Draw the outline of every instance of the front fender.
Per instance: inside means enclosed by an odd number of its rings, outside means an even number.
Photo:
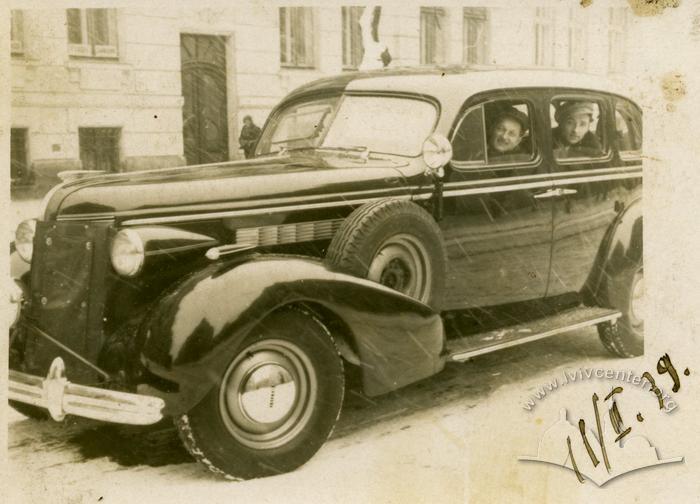
[[[172,415],[185,412],[197,403],[222,377],[227,365],[240,349],[243,340],[268,314],[287,305],[309,303],[322,307],[341,319],[351,333],[362,365],[364,389],[371,395],[388,391],[431,375],[442,369],[443,330],[441,318],[426,305],[375,283],[329,270],[321,261],[293,256],[260,256],[236,262],[214,264],[190,276],[160,299],[146,317],[139,330],[144,341],[141,359],[149,372],[177,385],[178,393],[165,395],[167,413]]]

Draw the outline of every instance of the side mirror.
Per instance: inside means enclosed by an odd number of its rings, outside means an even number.
[[[453,153],[451,144],[445,136],[438,133],[432,133],[424,142],[422,148],[422,156],[429,173],[441,178],[444,176],[444,166],[448,164],[452,158]]]

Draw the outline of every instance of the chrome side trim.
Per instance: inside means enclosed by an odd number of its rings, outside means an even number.
[[[552,187],[590,182],[612,180],[635,178],[642,178],[641,172],[633,173],[607,174],[595,176],[573,177],[550,180],[543,180],[536,182],[503,185],[492,187],[483,187],[459,189],[449,189],[449,184],[446,184],[446,189],[443,193],[444,197],[503,192],[517,190]]]
[[[46,409],[54,420],[61,421],[69,414],[102,421],[135,425],[147,425],[155,423],[163,418],[162,410],[166,403],[160,398],[146,395],[122,392],[70,383],[65,377],[65,366],[61,358],[57,357],[52,363],[46,378],[27,374],[13,370],[9,370],[9,384],[8,399]]]
[[[192,214],[171,216],[131,219],[124,221],[122,225],[129,226],[148,224],[156,224],[180,222],[189,222],[203,220],[209,220],[221,218],[245,216],[264,214],[278,213],[297,210],[306,210],[322,208],[328,208],[359,205],[379,200],[388,197],[397,199],[408,200],[413,199],[409,193],[402,195],[377,197],[352,200],[345,200],[330,202],[282,206],[278,207],[235,210],[197,214]]]
[[[254,246],[266,246],[326,239],[330,239],[334,235],[344,221],[343,217],[338,219],[334,219],[267,226],[262,227],[242,228],[236,230],[236,243],[241,244],[248,244]]]
[[[420,190],[419,186],[401,188],[410,193],[394,194],[398,189],[369,190],[316,196],[318,198],[341,198],[337,201],[304,203],[313,197],[301,197],[269,201],[270,205],[282,203],[278,206],[249,209],[237,209],[225,208],[229,203],[210,205],[205,208],[212,209],[224,207],[220,210],[198,213],[157,217],[136,217],[125,220],[122,224],[126,226],[187,222],[292,211],[360,205],[388,197],[405,200],[422,200],[430,198],[430,194],[411,195],[411,191]],[[598,169],[592,169],[573,172],[560,172],[528,175],[505,178],[494,178],[463,182],[445,183],[444,194],[448,196],[502,192],[517,189],[525,189],[569,184],[596,181],[643,177],[640,165]],[[112,220],[116,217],[137,216],[146,212],[167,211],[173,209],[164,207],[124,212],[59,216],[57,220],[62,221],[89,220]],[[202,205],[191,205],[174,209],[179,212],[202,209]],[[345,198],[363,194],[376,194],[372,197],[351,199]],[[503,185],[491,185],[498,183]]]
[[[591,326],[608,321],[614,321],[623,315],[619,312],[610,314],[588,320],[565,326],[559,327],[529,336],[482,348],[460,352],[449,355],[449,361],[464,361],[474,357],[537,340],[563,333]]]
[[[112,219],[116,216],[121,217],[137,217],[141,215],[175,210],[179,212],[192,211],[211,211],[215,210],[226,211],[236,211],[241,209],[232,208],[231,202],[220,202],[222,203],[198,204],[185,205],[174,207],[166,207],[166,206],[151,208],[108,213],[91,213],[59,216],[57,220],[83,220]],[[380,189],[374,189],[327,194],[320,194],[308,196],[300,196],[281,198],[275,198],[267,200],[257,200],[271,206],[277,205],[306,204],[306,202],[331,198],[350,199],[360,196],[373,195],[377,198],[406,196],[410,191],[415,190],[419,186],[405,187],[400,186]],[[258,209],[262,211],[267,211],[267,207]],[[333,203],[331,202],[318,202],[322,203]]]

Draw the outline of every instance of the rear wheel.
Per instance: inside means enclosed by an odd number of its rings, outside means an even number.
[[[598,325],[599,336],[606,349],[613,354],[620,357],[635,357],[643,354],[644,350],[644,289],[643,266],[640,264],[635,267],[628,269],[612,280],[607,288],[608,304],[612,307],[621,310],[622,316],[614,323],[604,323]]]
[[[237,355],[233,357],[218,385],[192,410],[178,419],[176,423],[186,448],[200,462],[216,473],[232,479],[247,479],[291,471],[309,460],[329,436],[341,409],[344,390],[343,365],[332,338],[323,325],[311,315],[297,310],[286,310],[270,316],[246,339]]]

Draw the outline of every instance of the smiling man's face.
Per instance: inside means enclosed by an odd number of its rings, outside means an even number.
[[[515,149],[521,143],[523,136],[523,131],[519,122],[509,117],[503,117],[493,129],[490,141],[490,146],[499,153],[505,154]]]

